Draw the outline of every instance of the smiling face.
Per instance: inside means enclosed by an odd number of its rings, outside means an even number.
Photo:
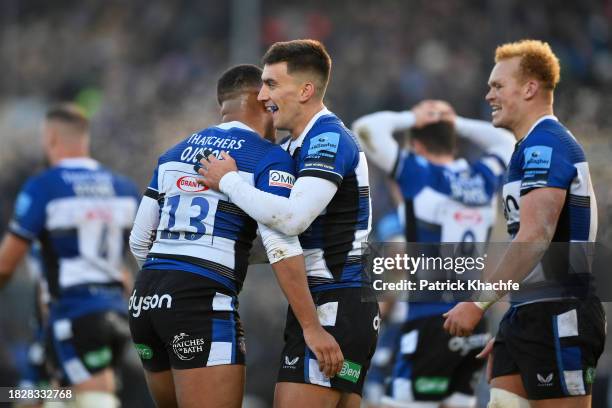
[[[303,90],[303,83],[299,75],[292,75],[287,72],[287,62],[281,62],[264,66],[262,77],[263,84],[257,99],[265,103],[266,109],[272,113],[274,128],[279,129],[292,131],[296,126],[301,113],[301,105]]]
[[[492,109],[492,123],[495,127],[499,127],[513,130],[520,121],[523,114],[522,110],[523,106],[524,83],[521,79],[519,71],[520,61],[520,57],[515,57],[508,59],[499,61],[494,67],[490,75],[488,83],[490,89],[486,96],[486,100],[490,105]]]

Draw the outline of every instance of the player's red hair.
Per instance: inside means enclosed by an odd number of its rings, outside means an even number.
[[[548,43],[536,40],[531,40],[527,39],[516,42],[508,43],[498,46],[495,53],[495,63],[515,57],[520,57],[520,72],[523,79],[533,78],[540,81],[546,89],[554,90],[560,79],[560,65],[558,59],[551,49]]]

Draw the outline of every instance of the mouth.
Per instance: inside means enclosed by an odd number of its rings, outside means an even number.
[[[270,105],[266,105],[266,107],[265,107],[267,111],[273,114],[279,110],[278,106],[274,104],[268,104]]]
[[[492,105],[491,107],[492,111],[492,115],[494,115],[500,111],[502,110],[501,106],[496,105]]]

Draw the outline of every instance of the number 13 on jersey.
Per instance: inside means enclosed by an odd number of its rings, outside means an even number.
[[[166,198],[161,213],[160,225],[158,231],[159,239],[168,239],[172,240],[185,239],[191,241],[195,241],[200,239],[206,235],[212,236],[213,222],[210,209],[210,204],[208,200],[201,196],[197,196],[193,197],[181,195],[173,195]]]

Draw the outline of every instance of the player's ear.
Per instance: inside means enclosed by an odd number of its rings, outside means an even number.
[[[303,84],[300,90],[300,94],[299,96],[300,102],[305,102],[312,98],[315,94],[316,90],[315,86],[313,82],[308,81]]]
[[[530,79],[525,83],[524,88],[524,93],[525,99],[529,100],[533,98],[537,93],[540,85],[538,81]]]

